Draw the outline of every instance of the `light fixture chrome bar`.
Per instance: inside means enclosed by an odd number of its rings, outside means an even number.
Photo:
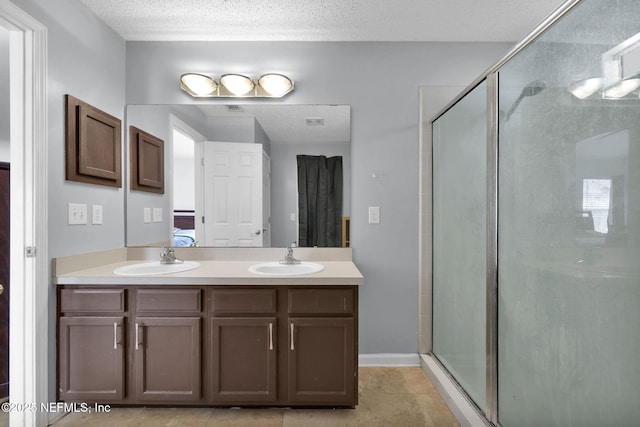
[[[498,315],[498,209],[498,174],[499,118],[498,102],[499,96],[499,72],[487,75],[487,160],[486,225],[486,416],[492,423],[497,425],[498,409]]]
[[[621,80],[627,79],[634,76],[632,75],[624,74],[623,60],[624,56],[640,49],[640,33],[639,33],[627,39],[613,48],[609,50],[602,55],[603,71],[605,82],[605,87],[608,87],[616,83]]]

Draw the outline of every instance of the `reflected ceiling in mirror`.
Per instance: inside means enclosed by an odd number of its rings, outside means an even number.
[[[254,117],[267,135],[272,144],[338,143],[350,142],[350,106],[340,105],[285,105],[263,104],[228,104],[226,105],[199,105],[198,107],[206,116],[215,118]]]
[[[198,246],[263,246],[284,247],[298,240],[298,207],[296,154],[334,156],[343,156],[343,216],[349,216],[351,194],[350,105],[286,105],[257,103],[253,104],[146,105],[128,105],[126,111],[127,126],[135,126],[163,140],[165,144],[165,172],[167,193],[163,196],[145,194],[132,190],[128,183],[126,194],[126,241],[128,246],[173,244],[175,225],[173,221],[174,211],[196,211],[194,219],[195,240]],[[269,193],[270,206],[266,206],[265,225],[253,224],[252,239],[232,244],[208,239],[206,244],[197,224],[202,218],[195,219],[203,210],[205,205],[213,206],[207,191],[193,177],[189,187],[202,196],[192,209],[185,209],[182,195],[191,191],[184,190],[184,182],[178,190],[173,189],[174,177],[183,178],[199,174],[200,158],[204,158],[205,148],[212,142],[224,142],[260,144],[269,159],[270,174],[267,179],[270,184],[259,193]],[[194,158],[190,160],[190,148],[186,153],[172,155],[178,134],[188,134],[195,142]],[[127,183],[131,180],[131,170],[127,160]],[[251,242],[257,234],[261,237],[262,244]]]

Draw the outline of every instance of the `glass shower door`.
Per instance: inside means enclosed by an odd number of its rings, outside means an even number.
[[[626,54],[640,48],[637,33],[640,29],[640,8],[635,1],[590,0],[582,2],[543,35],[503,66],[499,73],[499,136],[498,252],[498,385],[499,421],[502,426],[637,426],[640,419],[640,333],[640,128],[640,104],[637,89],[625,94],[605,90],[633,77],[605,75],[611,65],[621,65]],[[596,90],[588,93],[588,78]]]
[[[483,82],[433,123],[433,353],[462,386],[480,409],[485,410],[486,398],[486,197],[487,173],[487,84]]]

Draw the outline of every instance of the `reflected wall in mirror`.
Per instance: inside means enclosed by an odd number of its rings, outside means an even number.
[[[126,242],[128,246],[159,245],[237,247],[261,246],[284,247],[299,240],[297,155],[342,157],[343,183],[342,217],[349,217],[351,193],[350,105],[286,105],[272,104],[208,105],[128,105],[126,111],[127,127],[134,126],[165,141],[165,195],[138,192],[130,188],[131,168],[126,159]]]

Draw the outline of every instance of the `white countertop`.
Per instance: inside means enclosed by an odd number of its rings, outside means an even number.
[[[227,260],[220,261],[210,260],[198,260],[201,266],[195,269],[177,273],[143,276],[125,276],[113,274],[113,270],[122,266],[145,262],[149,260],[131,260],[107,264],[57,275],[53,278],[54,284],[61,285],[228,285],[361,285],[365,280],[352,261],[319,261],[326,267],[322,271],[310,274],[291,276],[270,276],[253,273],[249,271],[249,266],[265,261]]]

